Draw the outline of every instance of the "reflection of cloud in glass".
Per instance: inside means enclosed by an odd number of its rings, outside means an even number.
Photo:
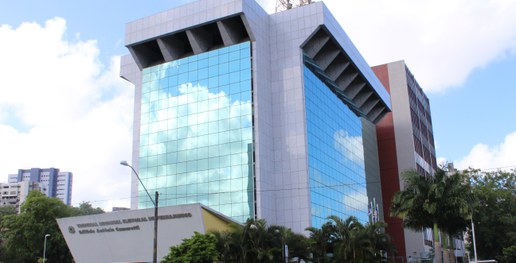
[[[151,107],[158,109],[150,118],[151,125],[155,125],[158,133],[176,129],[176,133],[168,132],[163,138],[151,136],[148,144],[161,143],[160,147],[153,147],[149,149],[148,155],[164,153],[162,147],[167,146],[162,142],[173,140],[178,140],[178,146],[171,150],[177,151],[199,149],[197,159],[208,158],[208,151],[202,147],[222,144],[231,144],[227,147],[219,149],[220,154],[230,154],[240,147],[246,154],[248,145],[238,145],[230,143],[239,141],[252,139],[252,130],[244,128],[251,128],[251,101],[241,101],[237,99],[232,99],[222,91],[218,93],[210,93],[207,87],[186,83],[179,86],[179,95],[175,96],[167,95],[165,102],[160,101],[151,103]],[[168,107],[158,107],[164,102]],[[215,138],[213,134],[219,135]]]
[[[362,136],[350,136],[348,132],[344,130],[339,130],[334,133],[334,145],[337,150],[349,160],[362,167],[364,166],[364,160],[363,162],[364,155],[363,151]]]
[[[367,211],[367,206],[368,198],[366,192],[365,184],[354,182],[347,183],[343,181],[336,180],[321,173],[318,169],[311,169],[311,185],[312,199],[321,202],[320,198],[326,196],[332,196],[337,200],[342,200],[337,204],[330,206],[324,204],[322,205],[311,206],[312,216],[316,216],[324,219],[331,215],[337,215],[341,213],[355,216],[361,220],[366,220],[364,212]]]
[[[177,197],[185,196],[194,198],[189,201],[199,202],[216,207],[220,205],[218,210],[228,215],[244,215],[249,213],[245,206],[243,211],[233,211],[235,207],[222,205],[225,203],[248,202],[248,180],[249,172],[248,161],[249,157],[248,144],[252,142],[252,105],[250,100],[242,101],[240,96],[234,98],[222,91],[215,93],[199,84],[185,83],[178,86],[176,96],[166,92],[166,89],[154,88],[158,93],[156,97],[165,99],[159,100],[152,100],[149,106],[151,110],[148,117],[149,129],[158,135],[145,137],[149,146],[140,156],[167,155],[167,166],[172,171],[167,174],[175,174],[175,183],[160,184],[155,187],[178,186]],[[155,172],[149,168],[147,178],[152,177]],[[187,186],[186,191],[179,189],[182,185]],[[177,203],[186,201],[178,197]],[[212,198],[214,193],[219,193],[216,198]],[[155,165],[149,162],[149,166]]]
[[[170,205],[195,202],[203,203],[242,222],[252,214],[252,117],[250,60],[249,43],[244,43],[145,69],[142,77],[142,92],[140,138],[140,174],[146,184],[157,188],[164,193],[164,204]]]
[[[365,220],[364,216],[366,212],[367,214],[368,208],[368,198],[366,193],[366,189],[362,187],[363,188],[355,189],[348,189],[347,193],[346,194],[342,196],[342,202],[348,206],[353,208],[353,211],[349,211],[350,214],[355,216],[360,219]]]

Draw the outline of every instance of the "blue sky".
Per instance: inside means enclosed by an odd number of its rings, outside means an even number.
[[[17,168],[54,167],[74,172],[74,190],[72,202],[92,201],[94,205],[108,208],[112,206],[128,206],[130,193],[129,171],[118,164],[120,160],[131,160],[133,87],[118,77],[119,56],[127,53],[123,43],[125,23],[146,16],[186,3],[188,0],[150,1],[119,0],[101,1],[30,0],[18,1],[0,0],[0,100],[0,182],[6,181],[8,174],[17,172]],[[408,0],[329,0],[324,1],[371,66],[404,59],[430,99],[438,157],[442,160],[454,161],[459,168],[471,166],[484,169],[516,166],[516,105],[516,1],[499,0],[485,1],[456,0],[452,1],[439,0],[427,2]],[[274,0],[257,0],[269,11],[274,11]]]
[[[429,97],[431,101],[435,136],[439,144],[438,155],[453,160],[458,160],[469,152],[473,145],[480,143],[493,146],[501,144],[507,135],[516,131],[516,107],[515,103],[516,93],[516,56],[513,56],[496,60],[485,67],[473,71],[464,84],[453,88],[444,93],[430,93]],[[502,166],[516,166],[516,156],[512,155],[512,162],[506,163]],[[491,168],[502,167],[496,165],[483,167]]]

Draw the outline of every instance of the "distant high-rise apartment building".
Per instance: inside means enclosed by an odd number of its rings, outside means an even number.
[[[199,202],[240,222],[250,218],[264,218],[271,224],[284,225],[300,233],[310,226],[320,227],[330,215],[343,217],[354,216],[364,222],[368,220],[368,206],[373,197],[380,202],[379,173],[375,124],[391,109],[389,95],[334,17],[321,1],[269,15],[253,0],[201,0],[128,23],[125,42],[131,54],[122,58],[121,75],[135,85],[133,164],[147,189],[160,192],[160,205],[175,205]],[[152,202],[133,175],[131,208],[152,207]],[[377,187],[368,187],[367,182],[375,182]]]
[[[403,228],[401,219],[388,216],[392,198],[395,193],[403,189],[403,182],[400,177],[401,173],[410,170],[415,170],[422,176],[432,176],[437,168],[432,124],[429,100],[406,65],[404,61],[399,61],[372,67],[373,71],[390,94],[392,109],[377,125],[378,148],[379,154],[381,180],[385,220],[387,224],[387,232],[392,236],[399,256],[417,258],[426,256],[432,246],[433,239],[431,230],[425,230],[418,232]]]
[[[24,202],[26,197],[30,191],[35,190],[39,190],[39,183],[35,182],[27,181],[21,181],[23,182],[11,183],[0,183],[0,206],[13,206],[19,211],[20,205]]]
[[[25,181],[33,182],[37,182],[39,186],[39,190],[47,196],[57,198],[61,200],[67,205],[71,205],[73,174],[70,172],[62,172],[55,168],[47,168],[43,169],[39,168],[33,168],[29,169],[19,169],[17,174],[10,174],[8,178],[8,183],[17,183]]]

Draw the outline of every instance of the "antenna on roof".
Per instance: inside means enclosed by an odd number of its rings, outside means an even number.
[[[284,11],[290,9],[301,6],[309,4],[310,4],[315,1],[313,0],[276,0],[276,12]]]

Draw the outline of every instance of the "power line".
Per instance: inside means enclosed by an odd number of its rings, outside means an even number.
[[[382,183],[379,181],[368,181],[370,182],[358,183],[336,184],[327,185],[320,183],[322,185],[316,186],[289,187],[287,188],[263,189],[257,190],[257,192],[264,193],[270,192],[289,191],[315,189],[328,188],[332,188],[350,186],[356,186],[361,185],[359,186],[370,184],[377,184]],[[209,193],[184,194],[175,194],[161,193],[160,191],[160,196],[169,196],[192,197],[214,194],[226,194],[238,192],[239,191],[234,191],[228,190],[230,191],[220,191]],[[125,198],[111,199],[101,200],[85,201],[91,203],[99,203],[115,201],[120,200],[126,200],[135,198],[137,197],[123,197]],[[166,199],[160,198],[163,200],[167,200],[176,199],[176,198],[172,198]],[[79,203],[73,203],[76,204],[81,204]],[[159,188],[156,189],[159,191]],[[188,185],[184,185],[185,187]]]
[[[364,186],[370,184],[381,184],[381,181],[368,181],[361,183],[354,183],[332,184],[323,184],[319,182],[322,185],[314,186],[309,186],[291,187],[267,189],[262,189],[256,191],[262,193],[274,192],[287,191],[312,190],[312,189],[329,188],[359,186]],[[172,196],[172,195],[184,197],[194,197],[203,195],[218,194],[222,194],[233,193],[236,191],[219,191],[217,192],[208,193],[184,194],[176,194],[160,193],[161,196]],[[112,199],[101,200],[85,201],[92,204],[95,203],[103,203],[107,202],[129,200],[137,197],[122,197],[124,198]],[[479,169],[481,173],[482,172],[494,170],[516,169],[516,165],[510,165],[508,166]],[[170,200],[178,198],[176,196],[175,198],[163,199],[166,200]],[[79,205],[81,203],[72,203],[75,205]],[[462,170],[467,170],[466,168]],[[185,187],[188,185],[184,185]]]

